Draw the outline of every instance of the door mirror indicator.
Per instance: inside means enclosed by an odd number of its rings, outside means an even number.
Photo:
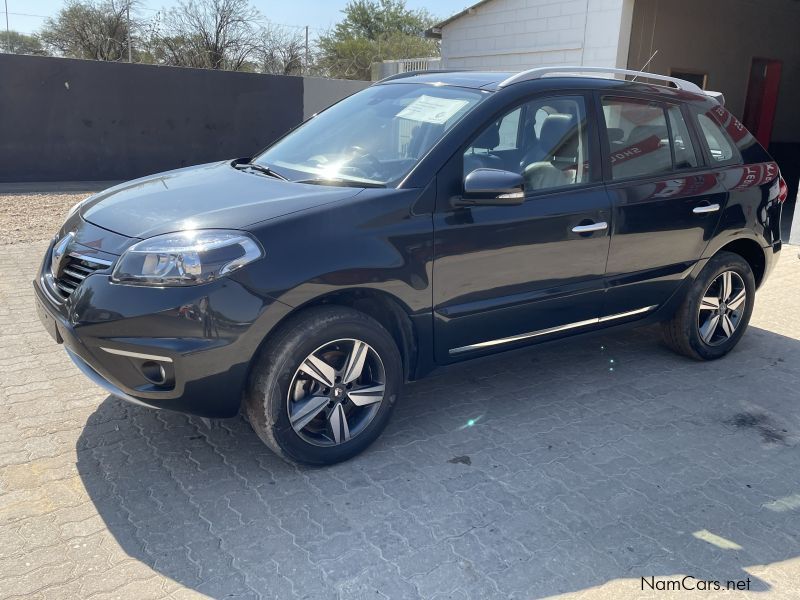
[[[452,199],[455,206],[473,206],[486,205],[491,206],[518,205],[524,203],[524,180],[521,174],[503,170],[486,168],[480,168],[473,171],[466,176],[464,183],[464,196]]]

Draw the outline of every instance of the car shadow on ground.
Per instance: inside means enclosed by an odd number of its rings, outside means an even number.
[[[723,360],[704,364],[674,356],[659,343],[654,327],[563,341],[459,365],[409,386],[386,432],[366,453],[346,463],[321,470],[287,466],[267,450],[242,418],[213,422],[164,411],[152,411],[107,398],[91,416],[78,443],[78,469],[89,494],[113,536],[129,555],[181,584],[214,597],[352,597],[430,598],[438,594],[480,598],[539,597],[584,589],[628,577],[631,596],[641,595],[640,577],[684,575],[724,582],[749,578],[751,591],[771,590],[770,584],[744,570],[800,556],[799,410],[800,342],[752,327],[735,352]]]

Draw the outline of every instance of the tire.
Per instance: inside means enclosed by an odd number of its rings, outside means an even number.
[[[713,360],[723,357],[734,348],[746,330],[752,313],[755,297],[755,279],[749,263],[736,253],[721,252],[710,259],[691,286],[682,303],[671,319],[662,325],[665,343],[677,353],[698,360]],[[744,299],[737,303],[741,290],[745,294]],[[728,302],[736,305],[738,309],[734,310],[727,306]],[[715,300],[720,308],[713,308]],[[728,290],[723,289],[727,284]]]
[[[291,318],[276,331],[256,360],[245,399],[245,410],[249,422],[262,441],[285,461],[313,465],[328,465],[346,460],[365,450],[380,434],[388,422],[403,383],[402,361],[397,346],[388,331],[371,317],[349,307],[312,307]]]

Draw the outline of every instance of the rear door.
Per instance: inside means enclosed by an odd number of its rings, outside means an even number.
[[[728,194],[716,170],[706,164],[694,132],[687,124],[689,116],[681,104],[658,101],[643,96],[600,95],[601,127],[604,131],[605,145],[604,173],[613,211],[613,229],[607,268],[607,290],[602,319],[627,314],[647,314],[667,300],[700,257],[715,231]]]

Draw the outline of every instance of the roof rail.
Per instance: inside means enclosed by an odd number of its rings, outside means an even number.
[[[608,73],[628,75],[669,82],[675,84],[677,88],[686,91],[701,94],[706,94],[700,87],[693,83],[685,80],[668,76],[640,71],[607,67],[585,66],[566,66],[558,67],[552,66],[535,68],[521,72],[506,79],[499,84],[499,89],[520,82],[538,79],[551,74],[570,73]]]

